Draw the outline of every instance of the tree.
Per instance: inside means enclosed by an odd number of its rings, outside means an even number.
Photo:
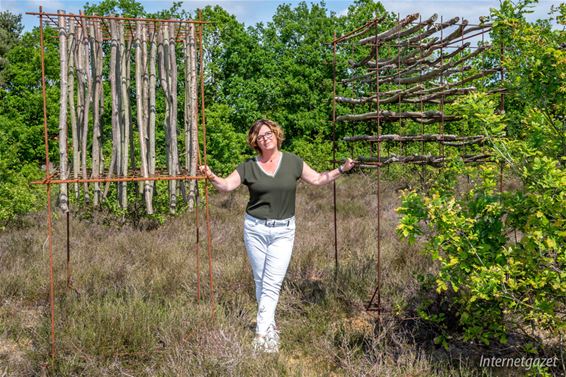
[[[3,86],[4,80],[2,72],[7,64],[6,55],[11,48],[19,42],[21,33],[23,29],[23,26],[21,22],[23,16],[14,14],[7,11],[0,12],[0,86]]]
[[[413,192],[407,193],[399,210],[402,216],[398,231],[411,240],[423,239],[425,253],[438,263],[439,271],[428,278],[442,299],[452,310],[465,340],[478,340],[486,344],[495,341],[506,343],[510,333],[519,331],[532,340],[525,347],[542,347],[542,341],[534,330],[544,329],[555,335],[561,334],[566,326],[566,247],[566,210],[566,172],[564,168],[564,78],[566,74],[566,52],[562,49],[563,31],[552,29],[548,21],[526,22],[523,15],[531,1],[522,1],[515,5],[508,1],[503,1],[500,9],[492,11],[495,23],[494,44],[504,41],[506,57],[504,61],[509,93],[504,115],[495,113],[496,104],[480,96],[469,97],[457,105],[469,123],[481,127],[490,137],[490,153],[509,168],[511,179],[519,180],[519,186],[503,192],[498,191],[498,166],[466,167],[455,164],[444,170],[430,191],[420,194]],[[420,309],[422,317],[435,323],[445,330],[449,328],[446,313],[435,310],[426,301]],[[477,185],[468,192],[457,192],[458,176],[468,174]],[[437,340],[446,344],[446,333],[442,333]]]

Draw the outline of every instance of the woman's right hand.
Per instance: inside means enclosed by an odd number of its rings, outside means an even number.
[[[199,168],[200,173],[208,178],[208,179],[213,180],[217,177],[216,176],[207,165],[200,165]]]

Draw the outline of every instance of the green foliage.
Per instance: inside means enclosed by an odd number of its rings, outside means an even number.
[[[226,175],[232,172],[240,161],[255,153],[247,145],[246,138],[246,134],[236,131],[232,125],[228,121],[231,110],[227,105],[218,104],[214,104],[207,109],[207,162],[216,173],[222,175]],[[200,140],[203,139],[201,133]],[[201,150],[203,146],[201,142]]]
[[[469,96],[450,106],[450,110],[463,115],[463,120],[452,125],[462,132],[487,134],[490,138],[488,148],[483,149],[511,170],[508,179],[520,181],[501,193],[498,182],[499,169],[497,165],[474,167],[454,163],[442,171],[433,187],[422,195],[413,191],[405,194],[399,212],[403,215],[397,230],[411,242],[425,241],[424,251],[438,264],[438,272],[430,275],[436,290],[454,309],[458,326],[465,340],[476,340],[488,344],[494,340],[504,344],[513,331],[527,331],[528,337],[536,329],[544,329],[556,336],[566,329],[564,298],[566,294],[566,231],[566,189],[564,108],[566,56],[560,45],[563,41],[563,31],[552,30],[548,21],[526,22],[523,16],[534,2],[522,1],[516,4],[503,0],[500,9],[491,11],[495,22],[494,43],[505,45],[504,62],[509,93],[506,97],[504,118],[496,110],[496,103],[481,95]],[[437,341],[443,345],[450,335],[447,324],[449,320],[425,301],[420,313],[423,318],[438,325],[442,332]],[[458,178],[464,175],[470,176],[474,188],[463,192]],[[535,347],[541,340],[533,337]]]

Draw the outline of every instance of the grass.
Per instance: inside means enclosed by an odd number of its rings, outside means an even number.
[[[395,235],[399,182],[382,183],[382,301],[386,310],[380,321],[364,308],[376,285],[376,208],[375,179],[368,176],[351,176],[337,182],[340,268],[335,280],[333,234],[332,187],[299,186],[297,201],[297,232],[293,258],[283,287],[277,314],[282,338],[281,352],[277,355],[254,355],[251,348],[255,317],[254,287],[242,240],[243,216],[247,195],[245,187],[231,194],[211,195],[211,217],[215,316],[211,314],[206,234],[201,215],[200,272],[196,268],[194,213],[169,219],[163,226],[139,228],[127,225],[117,225],[101,214],[71,219],[71,248],[73,289],[66,289],[65,264],[66,227],[62,216],[54,219],[54,233],[57,357],[53,363],[50,359],[50,324],[48,294],[48,255],[45,244],[46,230],[44,214],[30,215],[21,223],[0,233],[0,376],[28,376],[45,375],[68,376],[321,376],[470,376],[489,375],[496,371],[478,369],[477,356],[451,353],[433,345],[434,332],[414,316],[419,299],[417,276],[434,268],[431,262]],[[201,279],[201,300],[197,299],[197,276]]]

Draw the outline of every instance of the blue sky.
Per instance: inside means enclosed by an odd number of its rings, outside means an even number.
[[[491,7],[498,7],[499,0],[477,0],[473,1],[453,0],[383,0],[382,2],[387,10],[399,13],[402,18],[407,14],[419,12],[425,19],[435,12],[447,19],[455,16],[459,16],[467,19],[471,22],[477,22],[479,16],[488,15]],[[184,1],[184,7],[190,11],[209,5],[219,4],[227,11],[236,16],[238,20],[249,26],[257,23],[270,21],[278,5],[285,3],[296,4],[300,1],[256,0],[218,0],[214,1],[204,0]],[[8,10],[15,13],[37,12],[39,5],[43,5],[45,11],[54,12],[59,9],[63,9],[70,13],[78,13],[78,11],[86,1],[68,0],[0,0],[0,10]],[[540,0],[534,9],[534,13],[529,15],[528,19],[546,18],[551,6],[560,4],[561,0]],[[326,0],[326,8],[339,14],[345,13],[353,1],[347,0]],[[146,10],[153,11],[169,8],[173,0],[153,0],[147,1],[141,0]],[[26,31],[38,25],[37,17],[24,15],[23,20]],[[96,3],[96,0],[90,0],[91,3]],[[314,1],[306,1],[310,3]]]

